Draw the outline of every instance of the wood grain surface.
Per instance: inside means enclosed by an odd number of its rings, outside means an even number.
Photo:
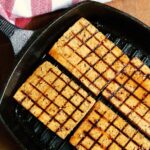
[[[113,1],[108,3],[108,5],[109,5],[116,8],[128,13],[133,16],[137,18],[149,26],[150,26],[150,0],[113,0]]]
[[[150,26],[150,0],[113,0],[112,2],[106,3],[111,6],[119,9],[123,11],[128,13],[137,18],[149,26]],[[2,125],[0,125],[0,150],[20,150],[20,149],[10,136],[8,132],[6,131]],[[50,21],[50,19],[49,14],[45,14],[47,15],[36,17],[32,20],[32,22],[25,28],[28,29],[35,29],[43,26]]]

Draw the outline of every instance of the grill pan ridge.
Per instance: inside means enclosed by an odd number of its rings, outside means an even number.
[[[68,143],[69,139],[73,132],[64,140],[61,139],[52,132],[41,123],[21,106],[15,102],[12,98],[13,95],[17,89],[30,74],[34,71],[36,67],[44,61],[47,60],[51,62],[57,66],[66,74],[87,91],[91,92],[57,62],[53,59],[47,54],[52,45],[56,42],[59,37],[77,20],[81,17],[85,17],[87,19],[91,22],[121,49],[126,54],[131,58],[135,56],[139,57],[146,64],[150,67],[150,29],[139,21],[117,10],[103,4],[98,3],[88,1],[90,2],[84,2],[76,6],[51,24],[46,28],[41,33],[36,39],[28,48],[22,57],[19,61],[9,79],[4,91],[0,104],[0,110],[1,118],[6,126],[7,126],[19,142],[23,144],[23,149],[29,149],[56,150],[68,150],[75,149]],[[115,108],[105,101],[105,100],[100,94],[96,97],[91,93],[92,96],[97,99],[102,98],[102,101],[111,107],[111,109],[115,110]],[[119,112],[117,113],[121,116],[134,127],[137,128],[124,116]],[[74,130],[79,126],[78,125]]]

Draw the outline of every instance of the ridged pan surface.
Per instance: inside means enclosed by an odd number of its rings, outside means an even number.
[[[44,61],[47,60],[58,66],[61,70],[72,78],[76,83],[80,84],[72,75],[59,64],[48,55],[48,51],[52,46],[65,31],[76,21],[81,17],[85,17],[87,19],[92,23],[120,48],[130,57],[136,56],[143,60],[150,68],[150,29],[139,21],[117,10],[102,4],[94,2],[85,2],[76,6],[59,18],[46,28],[44,30],[33,42],[27,49],[19,61],[11,75],[6,86],[1,99],[0,104],[1,118],[3,122],[9,129],[12,134],[13,134],[24,149],[28,149],[57,150],[69,150],[74,149],[68,142],[71,135],[66,138],[66,140],[62,140],[47,128],[21,106],[15,102],[12,98],[15,92],[18,88],[27,78],[34,71],[36,67]],[[82,84],[81,86],[86,90],[87,90]],[[100,97],[94,97],[97,99]]]

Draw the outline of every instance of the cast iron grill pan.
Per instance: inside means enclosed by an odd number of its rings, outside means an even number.
[[[146,64],[150,67],[150,31],[149,27],[148,27],[137,20],[117,10],[102,4],[94,2],[83,2],[73,8],[51,24],[46,28],[34,39],[30,45],[26,46],[25,52],[19,60],[14,69],[2,94],[0,106],[1,119],[5,125],[14,136],[18,142],[21,144],[23,149],[29,149],[36,150],[40,149],[45,150],[70,150],[75,149],[69,143],[69,139],[75,130],[79,125],[75,128],[71,134],[64,140],[61,139],[52,132],[39,121],[31,114],[27,111],[15,101],[12,98],[15,92],[18,88],[36,68],[43,62],[47,60],[57,66],[66,74],[79,85],[92,95],[96,100],[102,99],[103,102],[116,112],[135,128],[134,124],[130,121],[112,105],[102,97],[101,93],[96,97],[82,84],[74,77],[63,67],[56,61],[48,55],[48,51],[52,46],[65,31],[76,21],[81,17],[85,17],[101,31],[120,48],[131,58],[136,56],[142,60]],[[147,135],[145,135],[148,139]]]

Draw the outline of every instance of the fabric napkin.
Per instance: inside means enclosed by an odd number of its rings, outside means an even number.
[[[33,17],[39,15],[54,11],[62,8],[66,8],[70,6],[79,2],[83,1],[85,0],[0,0],[0,15],[4,17],[7,20],[13,24],[19,27],[24,27],[30,22]],[[102,3],[112,1],[110,0],[94,0]]]

